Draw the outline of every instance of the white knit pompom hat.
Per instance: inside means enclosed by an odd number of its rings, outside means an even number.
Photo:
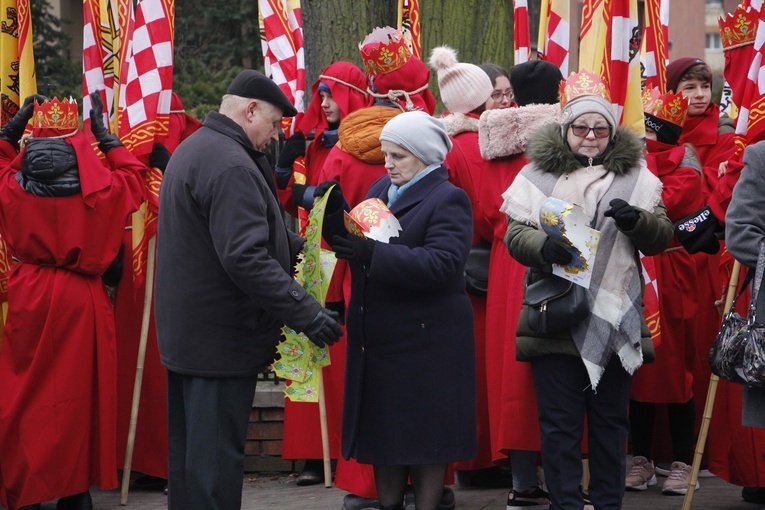
[[[432,50],[429,64],[437,73],[441,99],[448,110],[453,113],[469,113],[487,101],[493,92],[493,86],[490,78],[479,66],[468,63],[458,63],[456,50],[447,46],[440,46]]]

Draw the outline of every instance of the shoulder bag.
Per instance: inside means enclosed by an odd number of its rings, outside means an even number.
[[[765,386],[765,355],[763,347],[765,340],[765,326],[756,322],[756,305],[765,266],[765,242],[761,242],[757,266],[755,272],[749,271],[739,292],[733,301],[729,312],[724,316],[721,328],[710,350],[709,360],[712,373],[723,379],[731,382],[753,386]],[[749,308],[746,318],[740,316],[735,310],[736,303],[753,278],[754,280]]]
[[[585,319],[589,313],[589,306],[585,288],[570,281],[551,274],[535,282],[526,285],[523,304],[528,306],[528,325],[532,331],[543,334],[547,334],[565,330]],[[526,276],[527,283],[530,278],[531,270],[528,270]]]
[[[488,287],[489,271],[491,247],[491,243],[484,241],[471,247],[467,259],[464,272],[467,293],[479,297],[486,297]]]

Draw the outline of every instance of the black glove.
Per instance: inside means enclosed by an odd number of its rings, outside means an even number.
[[[91,103],[93,107],[90,111],[91,130],[99,144],[99,149],[105,154],[112,149],[123,145],[117,136],[109,133],[104,124],[103,119],[103,104],[101,100],[99,92],[94,92],[90,94]]]
[[[548,236],[542,248],[542,254],[545,260],[551,263],[562,265],[565,265],[572,261],[573,254],[562,245],[558,243]]]
[[[169,151],[164,145],[158,143],[154,143],[152,150],[149,156],[149,161],[150,167],[159,169],[163,174],[171,155]]]
[[[294,204],[307,210],[311,209],[313,205],[314,193],[315,187],[303,184],[299,184],[293,183],[292,188],[292,200]]]
[[[332,240],[331,246],[337,258],[351,260],[355,260],[363,263],[367,263],[371,262],[372,257],[376,242],[373,240],[359,237],[353,234],[347,234],[347,237],[335,236]]]
[[[307,336],[309,340],[320,348],[325,346],[335,344],[343,333],[338,323],[339,313],[322,308],[317,314],[309,325],[304,329],[303,333]]]
[[[29,121],[32,117],[34,113],[34,105],[35,101],[40,105],[47,97],[37,94],[27,96],[22,106],[18,111],[6,124],[0,131],[0,137],[4,139],[13,145],[17,146]]]
[[[339,318],[338,323],[342,325],[345,324],[345,305],[343,301],[336,301],[331,302],[325,302],[325,308],[338,314]]]
[[[304,156],[306,151],[305,137],[301,132],[297,132],[287,139],[279,154],[277,162],[277,166],[284,169],[291,167],[296,159],[300,156]]]
[[[604,212],[604,216],[613,218],[618,228],[623,231],[632,230],[639,220],[639,213],[634,207],[628,204],[624,199],[612,199],[609,204],[611,208]]]
[[[717,253],[720,249],[720,244],[719,240],[723,236],[724,230],[723,226],[712,213],[709,206],[705,206],[683,219],[674,224],[674,234],[688,252],[692,254],[700,252],[711,254]]]
[[[339,182],[335,180],[328,180],[330,181],[325,181],[319,184],[314,190],[313,196],[316,198],[324,196],[329,188],[334,185],[335,186],[330,193],[326,206],[326,213],[332,214],[342,208],[345,202]]]

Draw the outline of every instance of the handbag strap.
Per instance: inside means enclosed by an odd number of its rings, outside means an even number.
[[[765,239],[759,243],[759,252],[754,281],[748,314],[748,324],[751,325],[756,322],[756,307],[763,275],[765,272]]]

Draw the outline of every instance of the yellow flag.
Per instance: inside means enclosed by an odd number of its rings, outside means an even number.
[[[0,124],[5,125],[10,118],[17,112],[25,97],[37,92],[34,62],[32,28],[29,0],[0,0],[0,19],[4,28],[0,33],[0,98],[2,105],[2,111],[0,119]]]

